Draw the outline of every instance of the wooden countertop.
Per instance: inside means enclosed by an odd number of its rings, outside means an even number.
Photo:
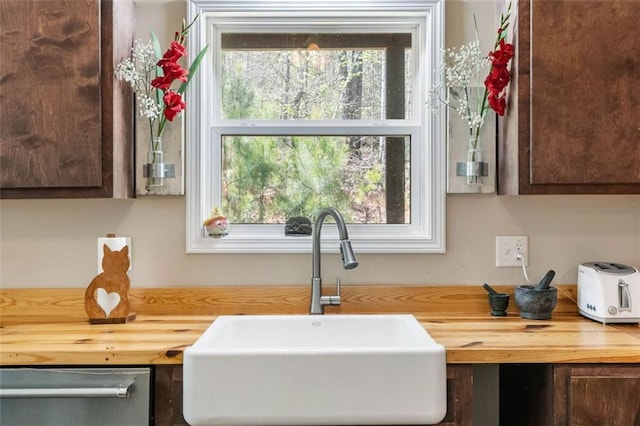
[[[131,304],[139,316],[128,324],[90,325],[83,308],[84,289],[0,289],[0,365],[57,365],[182,364],[183,350],[194,342],[219,314],[305,314],[308,304],[309,289],[305,286],[237,287],[134,289],[130,293]],[[326,313],[413,313],[436,341],[445,346],[449,363],[640,363],[640,326],[635,324],[603,325],[580,316],[575,305],[575,286],[559,286],[559,301],[551,320],[524,320],[519,317],[512,296],[507,317],[492,317],[489,312],[486,294],[480,286],[344,286],[342,307],[327,307]],[[512,286],[494,286],[501,291],[512,292]]]

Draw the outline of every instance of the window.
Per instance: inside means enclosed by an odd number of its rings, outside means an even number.
[[[350,237],[357,252],[444,252],[444,183],[445,175],[444,118],[432,115],[425,103],[443,40],[443,0],[383,1],[293,1],[284,3],[270,0],[226,1],[190,0],[189,16],[202,15],[190,34],[189,47],[195,52],[207,43],[211,48],[189,87],[187,125],[187,248],[189,252],[303,252],[312,249],[308,238],[284,237],[284,223],[289,217],[304,216],[314,221],[316,212],[329,205],[338,208],[348,224]],[[214,207],[220,207],[232,224],[228,237],[207,238],[201,224]],[[332,239],[338,237],[331,227],[324,227],[323,238]]]

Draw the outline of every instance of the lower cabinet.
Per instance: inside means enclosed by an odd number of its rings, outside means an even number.
[[[621,425],[640,426],[640,365],[618,365],[608,366],[592,365],[556,365],[553,372],[554,386],[554,425],[562,426],[577,425],[591,426],[610,425]]]
[[[182,388],[183,384],[182,365],[157,365],[155,369],[154,426],[186,426],[187,424],[182,415]],[[472,426],[473,365],[448,365],[447,370],[447,414],[441,425],[452,426]]]
[[[640,364],[514,364],[500,366],[500,425],[539,426],[549,425],[558,426],[596,426],[611,425],[640,426]]]
[[[189,426],[182,415],[183,397],[183,365],[157,365],[155,368],[155,390],[153,416],[154,420],[153,425],[158,426]]]
[[[462,364],[458,365],[447,365],[447,413],[440,425],[453,426],[469,426],[473,425],[473,411],[472,407],[473,397],[473,366],[470,364]]]

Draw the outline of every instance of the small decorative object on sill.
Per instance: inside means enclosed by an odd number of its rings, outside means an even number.
[[[480,182],[480,178],[484,176],[488,176],[488,163],[482,161],[483,159],[481,145],[479,137],[474,137],[472,136],[469,141],[469,145],[467,149],[467,162],[456,162],[456,176],[466,176],[468,185],[478,185]]]
[[[175,165],[164,163],[164,150],[162,146],[162,136],[168,121],[172,121],[185,110],[187,105],[183,98],[185,92],[191,79],[199,67],[208,47],[207,45],[199,52],[187,71],[179,64],[179,60],[187,55],[185,41],[190,29],[199,17],[198,16],[188,25],[183,21],[180,31],[175,32],[174,40],[162,56],[157,36],[150,30],[152,40],[145,43],[141,40],[135,40],[131,57],[124,60],[117,65],[115,73],[116,78],[129,83],[136,94],[136,101],[140,116],[146,118],[149,124],[149,145],[147,162],[143,167],[143,176],[147,178],[147,189],[164,186],[164,178],[175,178]],[[176,81],[179,87],[173,87]]]
[[[210,216],[204,221],[203,225],[208,236],[218,238],[227,236],[230,224],[226,217],[222,214],[218,207],[213,209],[213,210]]]
[[[147,162],[144,166],[143,175],[147,180],[147,189],[164,186],[164,178],[175,178],[175,164],[164,164],[164,151],[162,143],[162,138],[157,137],[151,145],[150,150],[147,155]]]
[[[137,314],[131,312],[128,297],[130,282],[127,272],[130,266],[129,253],[129,247],[125,246],[117,251],[111,250],[106,242],[103,246],[102,272],[95,276],[86,289],[84,301],[85,309],[91,324],[104,324],[123,323],[134,320]],[[115,237],[115,234],[109,234],[108,237]]]
[[[482,182],[482,176],[488,176],[489,163],[484,161],[480,136],[487,112],[491,109],[499,116],[503,116],[506,109],[506,89],[510,81],[509,63],[514,54],[514,45],[505,41],[511,13],[511,3],[509,3],[506,13],[502,14],[493,51],[486,56],[481,53],[479,38],[458,48],[450,48],[442,51],[436,82],[431,89],[429,104],[436,114],[444,106],[456,112],[462,121],[467,124],[470,141],[467,150],[466,161],[456,161],[456,176],[465,177],[468,186],[479,186]],[[484,91],[476,94],[483,85]]]
[[[285,228],[285,236],[312,236],[312,225],[310,220],[306,217],[291,217],[286,221]]]

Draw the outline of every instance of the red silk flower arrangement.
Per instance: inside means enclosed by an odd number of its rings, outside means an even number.
[[[491,108],[500,116],[504,115],[506,107],[506,88],[509,83],[511,78],[508,66],[509,62],[514,55],[514,45],[505,42],[506,30],[508,26],[507,17],[501,16],[501,24],[498,30],[494,51],[490,52],[488,56],[491,62],[491,66],[489,74],[484,81],[485,89],[485,98]]]
[[[206,52],[208,45],[200,51],[191,64],[188,70],[182,67],[178,61],[187,56],[187,50],[185,46],[186,38],[190,29],[199,17],[197,16],[188,26],[183,19],[181,30],[175,33],[174,39],[167,50],[161,55],[159,42],[154,32],[150,31],[152,40],[145,42],[135,39],[131,57],[124,60],[117,65],[115,74],[118,79],[129,83],[135,92],[139,114],[143,117],[148,119],[152,144],[161,137],[168,121],[173,121],[178,114],[185,110],[186,103],[183,97],[191,78],[196,72]],[[174,88],[174,83],[180,84]]]
[[[162,91],[164,105],[163,115],[167,120],[172,121],[178,113],[185,109],[186,105],[182,98],[181,94],[174,91],[170,88],[173,82],[177,80],[183,82],[187,81],[189,72],[181,67],[178,61],[180,58],[187,55],[186,48],[179,41],[172,41],[170,47],[156,64],[162,69],[163,75],[157,77],[151,81],[151,86]]]

